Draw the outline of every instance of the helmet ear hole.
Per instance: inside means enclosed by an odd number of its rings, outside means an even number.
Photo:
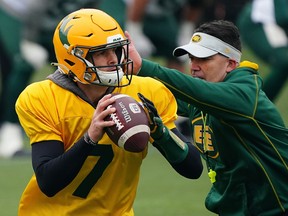
[[[67,59],[64,60],[64,61],[71,66],[74,66],[75,64],[75,63]]]

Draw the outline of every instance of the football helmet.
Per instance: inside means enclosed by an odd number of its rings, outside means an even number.
[[[58,62],[56,64],[61,72],[65,73],[74,80],[86,84],[93,84],[105,86],[116,86],[120,87],[129,85],[132,79],[133,69],[133,62],[128,57],[128,46],[130,42],[126,39],[122,30],[118,23],[110,16],[101,10],[93,9],[80,9],[68,15],[60,21],[54,33],[53,41],[55,53]],[[93,59],[92,57],[93,53],[106,50],[107,49],[113,49],[118,59],[118,63],[111,65],[94,65]],[[125,75],[127,79],[120,82]]]

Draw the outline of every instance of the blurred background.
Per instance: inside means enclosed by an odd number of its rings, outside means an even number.
[[[1,215],[9,216],[16,215],[20,196],[32,174],[32,170],[29,141],[20,126],[14,108],[15,102],[19,94],[29,83],[41,80],[54,71],[50,63],[55,61],[52,39],[55,27],[62,18],[69,13],[80,8],[89,7],[102,9],[114,17],[120,24],[123,29],[129,31],[138,49],[143,57],[155,60],[162,64],[189,74],[189,66],[186,58],[175,59],[171,54],[175,47],[188,43],[195,28],[200,24],[207,21],[217,19],[226,19],[232,21],[238,26],[242,36],[242,60],[249,60],[260,64],[259,72],[264,82],[264,90],[269,98],[273,101],[282,115],[287,126],[288,120],[288,87],[287,83],[288,67],[288,15],[284,13],[288,8],[288,1],[284,5],[279,5],[280,1],[273,6],[273,0],[173,0],[60,0],[0,0],[0,112],[0,203]],[[191,180],[185,179],[174,172],[158,152],[151,147],[147,158],[143,163],[141,179],[135,206],[135,211],[137,216],[180,215],[213,215],[206,210],[204,205],[205,197],[209,190],[210,184],[206,169],[199,180]],[[186,126],[186,119],[179,118],[178,125],[185,135],[190,136]]]

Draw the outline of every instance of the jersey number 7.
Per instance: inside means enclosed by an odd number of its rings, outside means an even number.
[[[74,192],[73,195],[76,196],[83,198],[86,198],[92,188],[97,182],[102,175],[107,166],[110,164],[114,156],[113,150],[111,145],[96,145],[91,153],[91,155],[96,156],[100,156],[99,160],[97,162],[91,171]]]

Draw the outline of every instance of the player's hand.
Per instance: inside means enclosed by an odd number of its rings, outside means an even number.
[[[90,126],[88,130],[88,134],[91,139],[95,142],[98,142],[102,137],[104,133],[104,128],[107,127],[114,125],[116,123],[113,121],[105,121],[104,118],[108,115],[115,112],[117,110],[113,107],[107,107],[115,101],[115,97],[111,97],[113,96],[111,94],[107,94],[109,95],[106,95],[100,100],[99,101],[93,115]]]
[[[153,103],[153,102],[146,98],[140,93],[138,93],[138,96],[141,101],[142,101],[143,107],[148,117],[150,129],[150,133],[151,137],[155,140],[160,139],[164,133],[166,129],[166,128],[163,123]]]

